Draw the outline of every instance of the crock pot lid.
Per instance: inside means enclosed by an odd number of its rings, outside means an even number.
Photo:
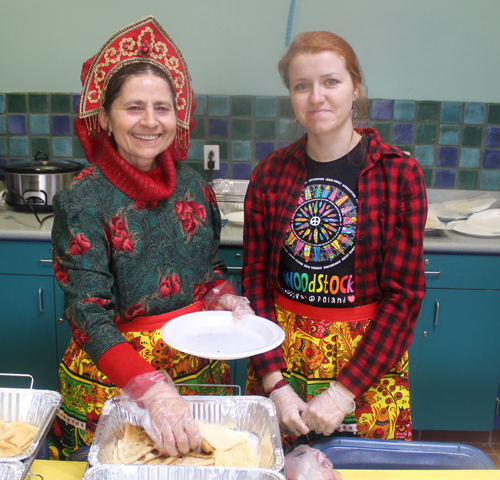
[[[42,152],[38,152],[34,160],[21,161],[8,163],[3,165],[4,172],[15,173],[51,174],[58,173],[63,173],[78,172],[84,167],[76,162],[61,160],[49,160],[48,156]]]

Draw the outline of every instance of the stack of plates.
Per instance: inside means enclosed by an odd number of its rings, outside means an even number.
[[[448,223],[448,226],[454,231],[468,235],[480,237],[500,237],[500,209],[490,209],[475,213],[465,220],[457,220]]]

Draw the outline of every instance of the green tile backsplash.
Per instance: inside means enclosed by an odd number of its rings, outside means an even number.
[[[368,117],[364,124],[376,128],[383,139],[412,154],[421,163],[427,187],[472,190],[500,190],[500,104],[373,99],[368,102]],[[302,127],[291,119],[293,114],[289,97],[257,96],[196,95],[195,127],[191,134],[191,146],[186,162],[203,174],[203,145],[208,144],[220,145],[221,169],[213,173],[212,178],[247,178],[258,162],[275,149],[287,145],[302,135]],[[78,106],[78,94],[54,93],[0,93],[0,172],[2,164],[32,158],[40,150],[46,152],[51,158],[66,159],[86,163],[81,145],[72,132]]]

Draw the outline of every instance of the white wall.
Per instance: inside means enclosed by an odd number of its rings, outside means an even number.
[[[79,79],[82,62],[94,54],[109,36],[123,26],[148,14],[153,14],[178,43],[190,66],[195,93],[241,95],[287,95],[278,75],[276,66],[284,51],[290,0],[2,0],[0,4],[0,92],[79,92],[81,87]],[[345,38],[354,48],[358,55],[367,80],[369,97],[418,100],[500,102],[500,27],[500,0],[296,0],[292,35],[308,30],[330,30]]]

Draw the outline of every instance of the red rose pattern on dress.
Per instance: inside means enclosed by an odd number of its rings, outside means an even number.
[[[117,252],[125,253],[126,252],[134,254],[135,252],[135,246],[137,242],[137,232],[129,232],[126,216],[121,207],[115,216],[113,214],[107,223],[107,228],[106,232],[109,244],[113,247],[113,256]]]
[[[57,282],[61,283],[62,284],[67,284],[68,282],[68,273],[67,268],[63,265],[60,264],[60,259],[56,256],[55,259],[53,263],[53,267],[55,274]]]
[[[79,233],[75,237],[73,232],[72,232],[70,241],[69,246],[69,254],[75,256],[82,255],[86,253],[91,247],[91,245],[87,237],[83,233]]]
[[[179,222],[183,234],[186,240],[190,239],[202,222],[204,222],[206,218],[206,211],[204,206],[199,203],[194,201],[194,195],[191,195],[188,189],[184,200],[177,201],[174,206],[175,214],[174,222]]]

